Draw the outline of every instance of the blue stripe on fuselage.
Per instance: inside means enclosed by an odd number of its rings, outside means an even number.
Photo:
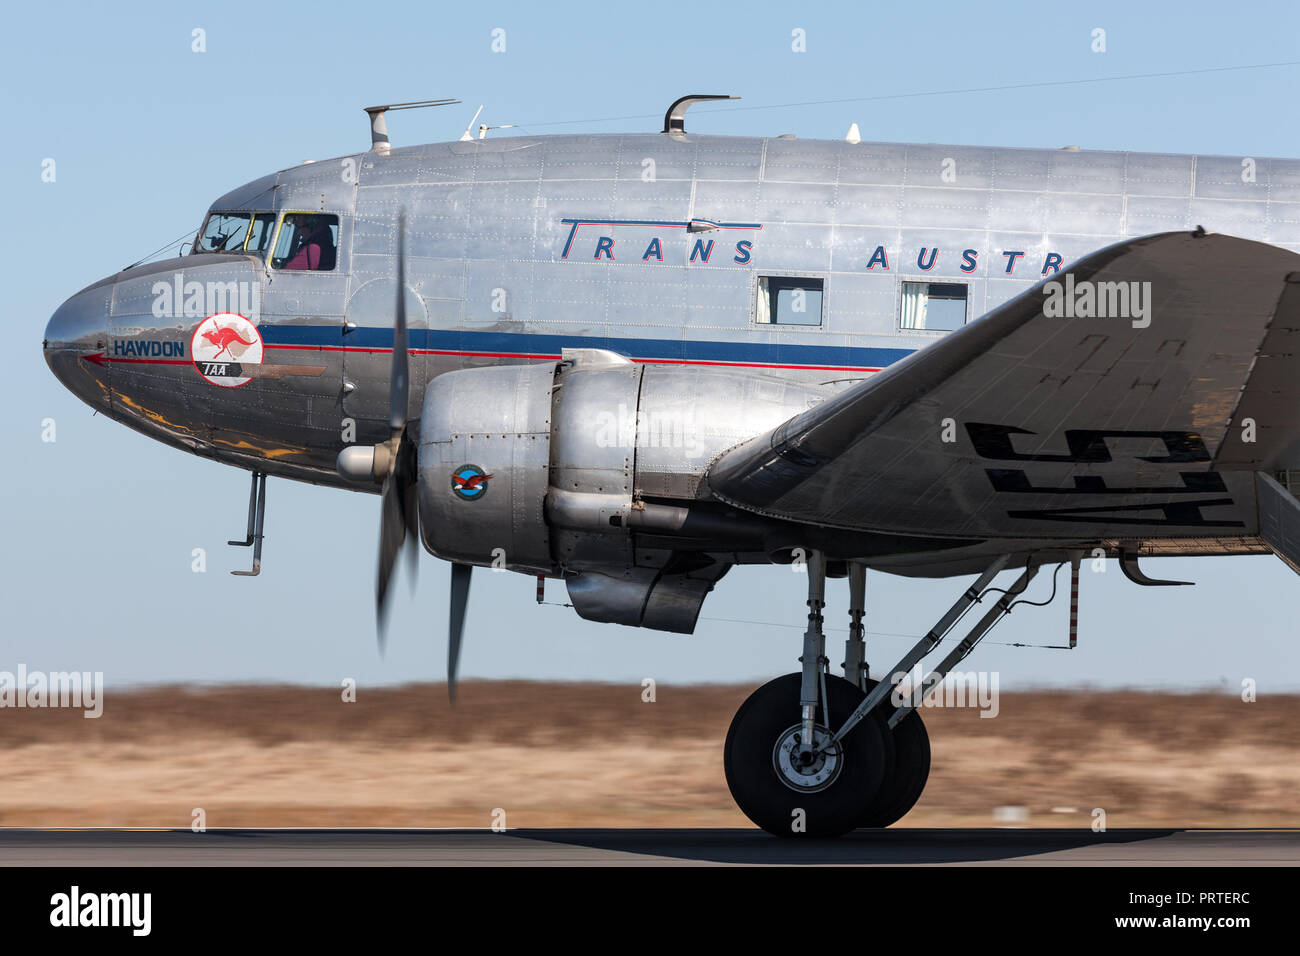
[[[845,367],[850,368],[883,368],[911,354],[909,349],[757,342],[733,342],[500,332],[496,331],[409,329],[408,335],[409,348],[457,352],[501,353],[513,355],[559,355],[564,348],[602,348],[637,359]],[[268,324],[258,327],[266,345],[384,349],[392,347],[392,330],[378,327],[359,327],[343,336],[339,327]]]

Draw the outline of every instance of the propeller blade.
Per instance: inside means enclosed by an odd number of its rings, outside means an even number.
[[[390,427],[395,438],[405,429],[409,394],[408,354],[404,241],[405,223],[404,211],[398,214],[397,249],[397,296],[394,327],[394,341],[390,382]]]
[[[384,653],[386,637],[387,604],[393,570],[399,553],[407,536],[407,524],[403,511],[403,494],[397,477],[394,473],[385,479],[381,495],[381,528],[377,569],[376,594],[376,628],[380,653]]]
[[[454,704],[456,697],[456,684],[462,638],[472,570],[472,565],[453,563],[451,567],[450,612],[450,620],[448,650],[448,690],[450,699]]]
[[[402,508],[406,532],[404,549],[407,577],[412,595],[414,595],[418,576],[418,563],[420,547],[418,502],[419,476],[416,444],[409,434],[403,436],[399,450],[399,459],[397,473],[402,483]]]
[[[394,338],[390,379],[390,427],[392,431],[388,446],[391,455],[389,473],[384,477],[381,494],[381,526],[376,585],[376,631],[381,655],[385,649],[388,597],[394,569],[399,554],[404,548],[413,587],[418,557],[418,468],[415,445],[406,433],[406,421],[409,396],[409,371],[405,290],[404,212],[399,212],[397,238],[397,295],[394,320]]]

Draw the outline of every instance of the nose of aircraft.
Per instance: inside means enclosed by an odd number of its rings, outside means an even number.
[[[73,295],[56,310],[47,324],[43,345],[44,356],[52,372],[63,385],[93,407],[102,408],[108,405],[107,365],[102,361],[105,348],[113,279],[107,279]]]

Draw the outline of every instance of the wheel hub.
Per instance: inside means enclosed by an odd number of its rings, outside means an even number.
[[[815,726],[812,750],[803,746],[803,726],[797,723],[785,731],[778,739],[773,749],[772,761],[775,772],[783,784],[796,792],[811,793],[823,790],[831,785],[839,775],[843,766],[843,756],[839,746],[831,744],[831,734],[825,727]]]

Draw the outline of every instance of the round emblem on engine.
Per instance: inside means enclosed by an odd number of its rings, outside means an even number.
[[[475,464],[465,464],[451,473],[451,486],[454,494],[464,500],[476,500],[484,496],[488,483],[492,476]]]

